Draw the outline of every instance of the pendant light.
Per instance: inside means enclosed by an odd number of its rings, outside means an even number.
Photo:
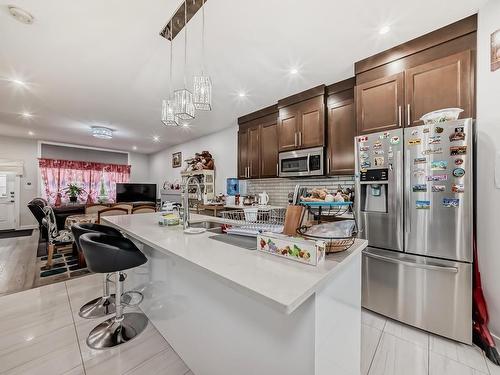
[[[195,108],[199,110],[210,111],[212,107],[212,84],[210,76],[204,74],[205,66],[205,10],[204,6],[205,4],[205,0],[202,0],[202,66],[201,75],[194,77],[194,99],[193,99]]]
[[[175,113],[178,119],[185,120],[189,120],[195,118],[195,109],[193,101],[193,95],[187,88],[186,80],[187,60],[187,3],[188,2],[184,1],[184,9],[185,21],[184,28],[185,32],[184,65],[184,88],[174,92],[175,98],[176,111]]]
[[[172,30],[173,26],[171,20],[170,25],[170,56],[169,79],[169,99],[164,99],[162,102],[162,121],[164,125],[169,126],[179,126],[179,123],[175,115],[176,111],[176,104],[174,99],[173,90],[172,69],[173,71],[173,45]]]

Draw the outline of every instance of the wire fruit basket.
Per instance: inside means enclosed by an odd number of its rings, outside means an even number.
[[[281,209],[261,210],[257,207],[252,207],[239,210],[224,211],[220,214],[225,221],[229,228],[225,231],[229,234],[236,234],[256,237],[259,234],[264,232],[281,233],[283,230],[283,226],[285,217],[286,209]]]

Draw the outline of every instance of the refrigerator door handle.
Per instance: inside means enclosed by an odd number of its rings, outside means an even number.
[[[410,197],[409,190],[405,188],[404,196],[405,202],[404,213],[405,221],[404,226],[405,224],[405,232],[411,232],[411,228],[410,207]],[[410,168],[411,154],[409,149],[407,148],[405,158],[406,158],[405,167],[405,179],[404,186],[409,188],[410,184]]]
[[[385,261],[393,263],[400,264],[416,268],[420,268],[428,270],[445,271],[445,272],[458,273],[458,268],[455,267],[426,264],[417,263],[409,261],[402,260],[397,258],[388,257],[380,255],[367,252],[363,252],[364,255],[368,257]]]

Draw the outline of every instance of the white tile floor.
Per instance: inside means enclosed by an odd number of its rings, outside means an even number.
[[[137,339],[114,349],[99,351],[88,348],[85,342],[88,332],[96,325],[98,320],[85,320],[78,317],[78,309],[87,301],[98,296],[101,291],[101,278],[98,274],[85,277],[1,297],[0,298],[0,374],[64,374],[68,375],[95,374],[112,375],[116,374],[137,375],[162,374],[167,375],[194,375],[181,359],[151,324]],[[361,374],[380,375],[500,375],[500,369],[487,361],[479,349],[450,341],[398,323],[368,311],[362,311],[362,353]]]

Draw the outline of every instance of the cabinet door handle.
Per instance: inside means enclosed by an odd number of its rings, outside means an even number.
[[[331,173],[330,172],[330,157],[328,157],[327,160],[327,174]]]
[[[411,108],[410,104],[407,104],[407,126],[410,126],[411,124]]]
[[[276,176],[279,176],[279,163],[276,163]]]
[[[299,146],[302,146],[302,133],[300,130],[299,135]]]
[[[400,106],[398,106],[398,124],[400,128],[402,125],[402,107]]]
[[[294,146],[297,147],[297,132],[295,132],[294,135]]]

